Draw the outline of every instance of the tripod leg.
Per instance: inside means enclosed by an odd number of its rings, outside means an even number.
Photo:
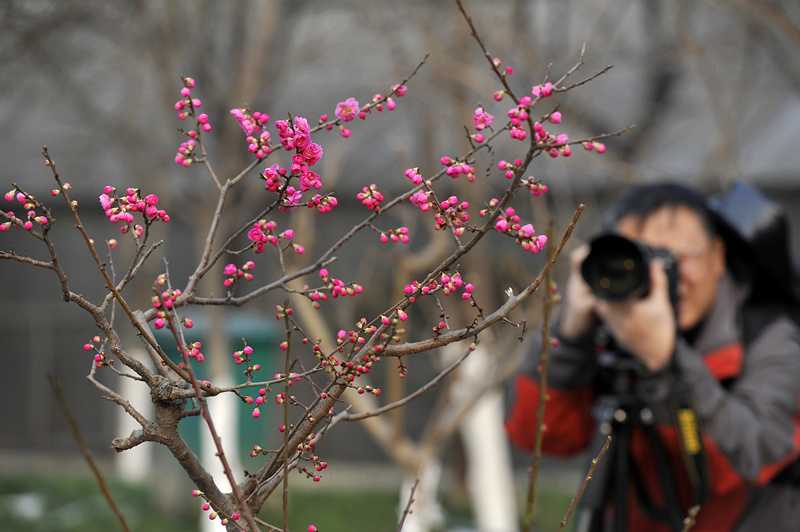
[[[621,423],[616,426],[617,430],[615,432],[616,437],[614,457],[614,489],[613,493],[614,499],[614,532],[628,532],[628,483],[630,472],[630,452],[631,428],[629,424],[625,423]]]

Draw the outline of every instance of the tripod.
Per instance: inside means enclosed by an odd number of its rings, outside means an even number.
[[[667,451],[657,432],[653,413],[636,394],[636,383],[639,365],[632,357],[616,351],[605,351],[599,354],[598,361],[604,380],[600,395],[595,404],[594,414],[598,424],[598,430],[591,449],[597,449],[610,434],[612,441],[607,457],[598,464],[581,501],[576,518],[576,532],[628,532],[628,526],[630,485],[631,479],[639,502],[650,516],[669,525],[672,530],[681,531],[683,517],[677,494],[676,482],[667,459]],[[641,430],[655,456],[655,462],[664,503],[661,507],[656,507],[648,495],[640,473],[632,459],[632,442],[634,430]],[[703,497],[704,488],[700,487],[695,490],[697,497]],[[704,457],[694,454],[691,459],[700,463]],[[699,476],[703,481],[705,476],[702,472]]]

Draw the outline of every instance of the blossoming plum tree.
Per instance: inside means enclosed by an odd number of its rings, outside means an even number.
[[[302,233],[273,219],[280,213],[307,207],[321,218],[335,216],[339,199],[315,169],[324,156],[323,138],[332,132],[347,140],[358,123],[384,111],[395,111],[424,59],[408,78],[361,103],[353,96],[338,102],[331,116],[322,115],[315,121],[299,115],[273,121],[267,113],[237,106],[229,112],[242,130],[244,147],[253,159],[239,174],[219,176],[206,149],[205,137],[214,134],[213,118],[204,112],[198,81],[184,76],[174,108],[183,128],[174,160],[182,169],[202,164],[209,176],[208,193],[216,195],[216,205],[202,250],[188,279],[173,279],[167,267],[153,280],[150,308],[134,309],[125,292],[160,245],[151,241],[151,226],[171,222],[157,195],[132,186],[120,190],[107,184],[99,195],[99,207],[121,236],[105,240],[110,259],[103,260],[98,242],[82,223],[81,210],[98,206],[80,206],[45,146],[41,154],[55,184],[49,200],[38,198],[15,184],[6,194],[0,231],[22,230],[45,246],[45,260],[2,250],[0,258],[55,272],[64,301],[74,303],[93,318],[97,331],[82,347],[90,356],[88,378],[102,397],[122,407],[141,427],[130,435],[112,441],[118,453],[150,441],[166,446],[197,487],[192,494],[203,499],[202,509],[232,530],[276,529],[255,516],[267,499],[283,484],[284,504],[288,475],[293,469],[318,482],[328,463],[314,451],[319,440],[339,422],[379,415],[402,405],[437,383],[458,364],[448,367],[421,390],[372,412],[353,414],[342,398],[347,390],[379,397],[382,391],[364,380],[383,359],[398,359],[401,373],[406,371],[405,357],[471,338],[472,342],[459,363],[469,355],[487,328],[513,323],[511,312],[540,287],[578,220],[580,208],[551,252],[542,272],[490,313],[482,308],[474,294],[477,279],[467,279],[457,265],[483,239],[508,238],[526,252],[537,253],[554,245],[511,205],[517,194],[541,197],[548,185],[528,173],[536,156],[571,157],[573,146],[582,146],[592,156],[606,151],[601,140],[617,132],[574,141],[557,127],[565,120],[556,102],[559,95],[582,85],[603,72],[572,82],[582,60],[560,77],[533,84],[527,94],[519,95],[508,83],[515,70],[488,52],[465,11],[464,15],[501,87],[489,96],[494,104],[476,106],[466,137],[468,147],[462,154],[441,155],[439,169],[398,169],[398,179],[405,178],[410,186],[405,193],[390,198],[374,184],[365,184],[355,198],[364,206],[364,217],[304,267],[293,268],[289,256],[305,253]],[[387,212],[410,207],[431,229],[450,233],[451,253],[419,279],[407,279],[400,300],[381,302],[383,310],[334,333],[336,346],[326,346],[306,332],[297,318],[290,298],[306,298],[318,312],[332,312],[341,298],[384,296],[336,272],[336,252],[361,232],[375,232],[375,246],[414,241],[408,226],[379,226]],[[188,341],[185,332],[193,327],[191,311],[202,305],[241,306],[268,294],[285,291],[286,302],[275,307],[275,317],[285,332],[280,344],[284,370],[270,378],[261,377],[262,368],[251,360],[255,349],[246,343],[230,355],[242,381],[231,387],[197,378],[196,366],[225,353],[202,353],[202,343]],[[253,441],[251,455],[270,455],[266,464],[237,483],[207,404],[221,394],[236,394],[256,420],[271,400],[282,408],[282,446],[269,452]],[[55,230],[59,225],[48,204],[63,201],[95,264],[107,294],[99,301],[91,301],[72,287],[59,259]],[[205,420],[232,491],[224,494],[177,431],[180,419],[199,415]],[[429,338],[404,341],[404,322],[423,305],[439,306],[446,296],[475,310],[472,321],[459,328],[443,319],[431,324]],[[232,189],[260,183],[267,207],[244,218],[230,234],[221,234],[223,216],[240,217],[242,212],[223,213]],[[99,379],[105,370],[142,382],[150,388],[155,415],[150,419]],[[227,292],[223,298],[200,294],[198,284],[238,241],[244,243],[241,260],[225,264],[220,284]],[[442,191],[445,177],[458,189],[481,179],[494,180],[501,192],[478,205]],[[148,364],[132,356],[115,323],[117,308],[136,330],[149,356]],[[504,138],[518,146],[519,157],[489,165],[484,175],[476,154],[492,151]],[[129,269],[117,277],[110,262],[114,248],[127,245],[135,250]],[[277,278],[256,284],[257,265],[271,253],[281,270]],[[150,329],[167,329],[182,359],[172,360]],[[315,400],[302,405],[292,391],[304,386]],[[302,367],[297,356],[302,350],[314,356],[314,367]],[[305,278],[308,284],[301,290],[289,288],[289,282]],[[505,121],[495,117],[505,111]]]

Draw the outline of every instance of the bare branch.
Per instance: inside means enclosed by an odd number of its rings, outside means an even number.
[[[148,441],[153,441],[152,437],[147,435],[147,433],[142,430],[136,429],[129,436],[124,438],[120,437],[113,439],[111,445],[116,452],[122,452],[126,450],[129,450],[139,445]]]
[[[430,381],[411,394],[402,399],[386,405],[378,409],[368,412],[364,412],[357,414],[350,414],[344,417],[344,421],[359,421],[370,417],[377,416],[394,409],[403,406],[437,385],[443,379],[459,366],[474,350],[472,344],[461,357],[438,374]]]
[[[96,366],[93,361],[91,371],[87,376],[87,378],[97,389],[102,397],[120,406],[144,428],[148,427],[150,423],[141,413],[132,406],[132,404],[117,393],[98,381],[95,377]]]
[[[48,262],[35,259],[31,257],[23,256],[18,255],[13,252],[0,251],[0,260],[11,260],[22,263],[41,268],[53,270],[55,269],[52,262]]]
[[[563,518],[560,524],[560,529],[564,529],[568,523],[577,504],[582,497],[587,487],[589,482],[592,478],[595,470],[599,462],[608,450],[613,438],[609,435],[606,439],[598,454],[592,459],[591,464],[586,476],[582,481],[577,492],[572,498]]]

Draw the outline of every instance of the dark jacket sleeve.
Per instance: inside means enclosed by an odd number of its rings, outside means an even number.
[[[711,372],[700,354],[680,340],[675,355],[681,378],[685,383],[693,406],[696,411],[706,438],[712,446],[716,446],[727,459],[734,473],[750,483],[765,484],[784,466],[797,458],[800,453],[800,432],[798,428],[798,401],[800,397],[800,337],[796,325],[787,318],[781,318],[768,325],[748,347],[745,353],[742,372],[730,389],[724,388]]]
[[[592,335],[576,339],[560,339],[557,346],[551,349],[549,362],[547,400],[545,405],[544,418],[545,430],[542,443],[544,453],[566,456],[579,452],[589,444],[593,431],[591,408],[593,399],[591,385],[596,368],[593,355]],[[524,449],[534,449],[540,393],[539,354],[542,338],[537,335],[532,342],[532,348],[522,370],[514,380],[510,413],[506,423],[506,428],[512,443]]]

